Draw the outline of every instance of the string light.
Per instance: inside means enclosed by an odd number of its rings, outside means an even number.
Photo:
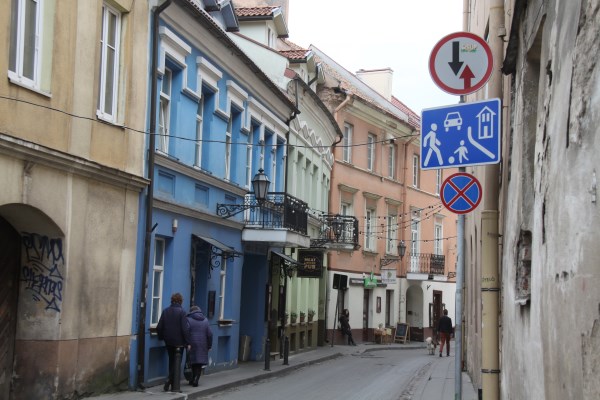
[[[174,139],[196,143],[214,143],[256,147],[277,147],[286,145],[292,148],[326,149],[332,147],[331,145],[310,145],[278,143],[274,144],[258,143],[248,143],[248,141],[236,142],[227,142],[224,140],[217,140],[190,138],[168,134],[152,133],[147,131],[134,128],[124,125],[119,125],[119,128],[146,135],[153,135],[159,137],[166,136]],[[0,99],[8,100],[23,103],[57,112],[68,116],[74,118],[86,120],[111,126],[115,125],[111,123],[100,119],[90,117],[86,117],[67,112],[62,110],[20,99],[0,95]],[[389,143],[390,139],[384,139],[373,142],[369,142],[346,145],[339,143],[335,146],[339,148],[367,146],[376,143]],[[420,136],[420,134],[407,134],[395,138],[395,139],[410,138]],[[204,132],[206,135],[211,133]]]

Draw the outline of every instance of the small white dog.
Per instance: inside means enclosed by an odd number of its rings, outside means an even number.
[[[434,355],[437,344],[433,338],[429,337],[427,337],[425,341],[427,345],[427,350],[428,348],[429,355]]]

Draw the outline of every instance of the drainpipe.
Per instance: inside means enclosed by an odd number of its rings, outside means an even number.
[[[485,167],[483,209],[481,218],[482,264],[481,294],[482,304],[482,383],[483,397],[487,400],[495,400],[499,398],[499,296],[500,288],[498,239],[499,235],[499,213],[498,209],[499,197],[499,163]],[[502,40],[498,35],[500,28],[504,28],[504,0],[491,0],[489,8],[489,44],[493,55],[494,65],[492,76],[488,84],[489,98],[502,98],[502,81],[501,66],[504,44]]]
[[[138,303],[138,317],[139,321],[137,339],[138,339],[137,358],[137,387],[143,387],[144,378],[145,360],[146,306],[150,257],[151,240],[153,231],[152,220],[154,179],[156,119],[157,111],[157,87],[158,41],[159,19],[161,13],[170,5],[172,0],[167,0],[156,8],[153,15],[152,28],[152,50],[151,73],[150,125],[150,130],[148,154],[148,175],[149,185],[147,191],[147,199],[146,203],[144,252],[143,263],[142,267],[143,271],[141,279],[141,293]]]

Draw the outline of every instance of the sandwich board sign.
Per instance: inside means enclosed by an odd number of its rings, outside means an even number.
[[[456,32],[441,39],[434,47],[430,55],[429,64],[430,75],[438,87],[448,93],[456,95],[464,95],[472,93],[483,87],[490,77],[493,69],[493,59],[491,50],[487,43],[480,37],[469,32]]]
[[[427,109],[422,110],[421,119],[421,150],[420,167],[424,170],[431,169],[452,168],[476,165],[496,164],[500,162],[500,137],[501,103],[499,99],[490,99],[482,101]]]

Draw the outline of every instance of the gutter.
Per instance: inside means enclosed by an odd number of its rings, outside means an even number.
[[[146,305],[148,286],[148,281],[152,233],[154,229],[152,225],[152,214],[154,203],[153,190],[154,192],[154,176],[156,133],[157,101],[157,83],[158,75],[157,71],[158,57],[158,35],[160,14],[171,4],[172,0],[167,0],[154,10],[152,22],[152,48],[151,75],[150,128],[150,132],[148,154],[148,176],[149,184],[147,194],[145,226],[144,253],[142,268],[141,287],[142,291],[138,301],[138,320],[139,318],[137,337],[138,341],[137,356],[137,387],[143,388],[145,364]]]

